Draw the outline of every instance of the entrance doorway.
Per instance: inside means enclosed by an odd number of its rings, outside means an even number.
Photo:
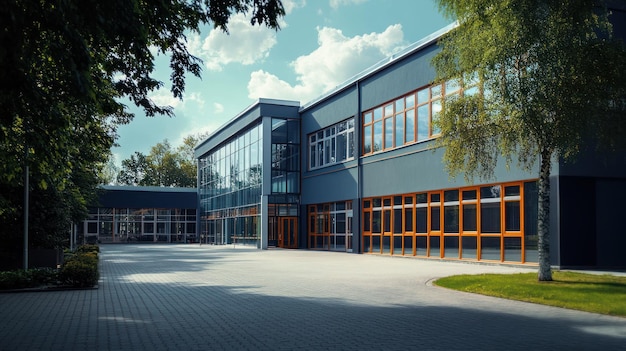
[[[277,234],[278,247],[283,248],[291,248],[293,249],[298,248],[298,217],[278,217],[278,229]]]

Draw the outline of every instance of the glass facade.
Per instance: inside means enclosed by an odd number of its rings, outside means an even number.
[[[268,245],[273,246],[297,247],[297,223],[283,223],[277,218],[284,217],[297,218],[300,188],[300,132],[298,119],[278,118],[260,118],[256,123],[248,127],[199,158],[199,181],[201,233],[201,242],[212,244],[248,244],[260,247],[264,229],[268,234]],[[263,135],[264,123],[271,123],[271,135]],[[262,215],[264,211],[268,217],[268,228],[262,228]],[[263,150],[264,140],[270,138],[269,150]],[[267,207],[263,208],[263,196],[267,196]],[[269,184],[263,184],[264,177],[269,180]],[[264,152],[266,153],[268,162],[264,163]]]
[[[370,253],[453,259],[508,262],[537,262],[537,239],[536,235],[537,211],[537,200],[536,181],[476,186],[464,188],[432,191],[410,194],[376,197],[363,200],[363,252]]]
[[[308,248],[311,249],[337,251],[352,252],[352,241],[353,237],[352,222],[353,218],[352,201],[337,202],[313,205],[308,205]]]
[[[262,125],[260,122],[246,129],[241,131],[235,136],[210,152],[198,159],[198,176],[200,203],[201,234],[200,239],[203,243],[219,244],[234,243],[248,243],[256,245],[260,239],[260,224],[261,202],[263,170],[262,162],[263,156],[263,144]]]
[[[198,241],[196,226],[196,209],[158,208],[91,208],[87,219],[77,226],[78,242],[87,243],[147,242],[188,243]]]

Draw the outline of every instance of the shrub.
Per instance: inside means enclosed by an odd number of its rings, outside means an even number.
[[[90,287],[96,285],[99,277],[98,266],[98,256],[99,248],[95,245],[83,245],[78,247],[76,251],[70,255],[66,255],[66,260],[59,274],[59,281],[64,285],[68,285],[74,287]]]
[[[75,252],[78,253],[83,253],[92,252],[99,253],[99,247],[98,245],[90,244],[84,244],[86,245],[81,245],[76,248]]]
[[[95,261],[94,260],[83,255],[76,255],[75,257],[64,264],[59,274],[59,279],[62,284],[74,287],[91,287],[97,284],[99,276],[98,270],[97,257]]]
[[[0,290],[15,289],[32,288],[57,284],[57,272],[55,269],[47,268],[33,268],[35,269],[23,270],[19,270],[0,272]]]

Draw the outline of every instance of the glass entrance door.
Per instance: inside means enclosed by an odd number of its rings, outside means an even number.
[[[285,248],[298,248],[298,242],[297,217],[279,217],[278,234],[278,247]]]

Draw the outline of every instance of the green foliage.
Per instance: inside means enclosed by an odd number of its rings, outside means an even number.
[[[447,33],[440,42],[441,51],[433,59],[438,81],[460,80],[466,87],[478,81],[479,94],[444,100],[443,109],[435,122],[442,132],[436,144],[444,149],[444,162],[451,177],[462,173],[468,182],[475,177],[490,178],[500,157],[504,157],[507,167],[514,161],[524,169],[531,170],[539,160],[539,203],[538,220],[540,280],[550,280],[549,221],[549,184],[552,162],[555,158],[573,159],[591,140],[608,149],[624,146],[626,138],[626,49],[622,40],[613,38],[609,12],[596,0],[439,0],[440,8],[448,15],[458,20],[458,27]]]
[[[438,279],[434,284],[444,287],[457,290],[510,299],[530,302],[603,314],[622,316],[626,316],[626,277],[622,277],[610,275],[599,275],[557,271],[553,273],[553,282],[538,282],[534,273],[517,274],[499,274],[465,275],[454,276]]]
[[[0,272],[0,290],[31,288],[37,288],[37,287],[53,285],[58,281],[57,270],[49,268],[33,268],[35,269],[7,271]]]
[[[66,285],[74,287],[91,287],[97,284],[99,276],[98,263],[98,247],[95,245],[85,245],[80,247],[71,255],[66,255],[66,260],[59,274],[59,280],[62,285]]]
[[[612,38],[609,13],[594,0],[545,1],[541,0],[508,0],[504,1],[440,0],[439,4],[446,13],[458,19],[460,25],[443,38],[440,44],[442,49],[433,62],[437,70],[437,80],[460,78],[466,83],[476,74],[481,79],[481,94],[462,98],[455,101],[447,101],[438,123],[442,131],[439,144],[446,147],[444,158],[448,169],[453,176],[462,172],[468,180],[476,176],[487,178],[492,176],[498,155],[504,155],[508,164],[514,161],[529,170],[537,163],[537,155],[556,156],[568,159],[576,155],[590,135],[600,136],[612,147],[623,141],[626,130],[624,119],[626,88],[626,52],[622,41]]]
[[[122,161],[122,167],[120,172],[117,177],[118,183],[127,185],[179,187],[196,187],[197,171],[196,161],[193,154],[193,149],[205,136],[201,134],[194,136],[188,136],[183,140],[183,144],[174,150],[167,139],[151,148],[150,154],[146,156],[139,152],[135,152],[130,158]]]
[[[278,19],[285,14],[280,0],[181,0],[165,1],[112,0],[108,1],[92,0],[40,1],[5,0],[0,8],[0,102],[0,212],[0,241],[3,247],[12,250],[20,250],[24,207],[23,203],[24,171],[29,166],[31,195],[42,193],[42,197],[32,196],[31,206],[37,209],[39,218],[33,218],[31,223],[33,240],[47,246],[63,244],[60,228],[86,216],[86,204],[96,197],[96,187],[100,183],[119,125],[130,122],[133,116],[123,102],[127,99],[144,110],[149,117],[158,114],[173,115],[171,106],[157,106],[148,95],[165,84],[154,77],[154,53],[169,56],[171,92],[174,97],[182,98],[187,74],[199,76],[201,72],[200,60],[189,53],[186,46],[186,35],[207,24],[226,31],[229,18],[235,13],[247,13],[253,24],[262,24],[278,30]]]

